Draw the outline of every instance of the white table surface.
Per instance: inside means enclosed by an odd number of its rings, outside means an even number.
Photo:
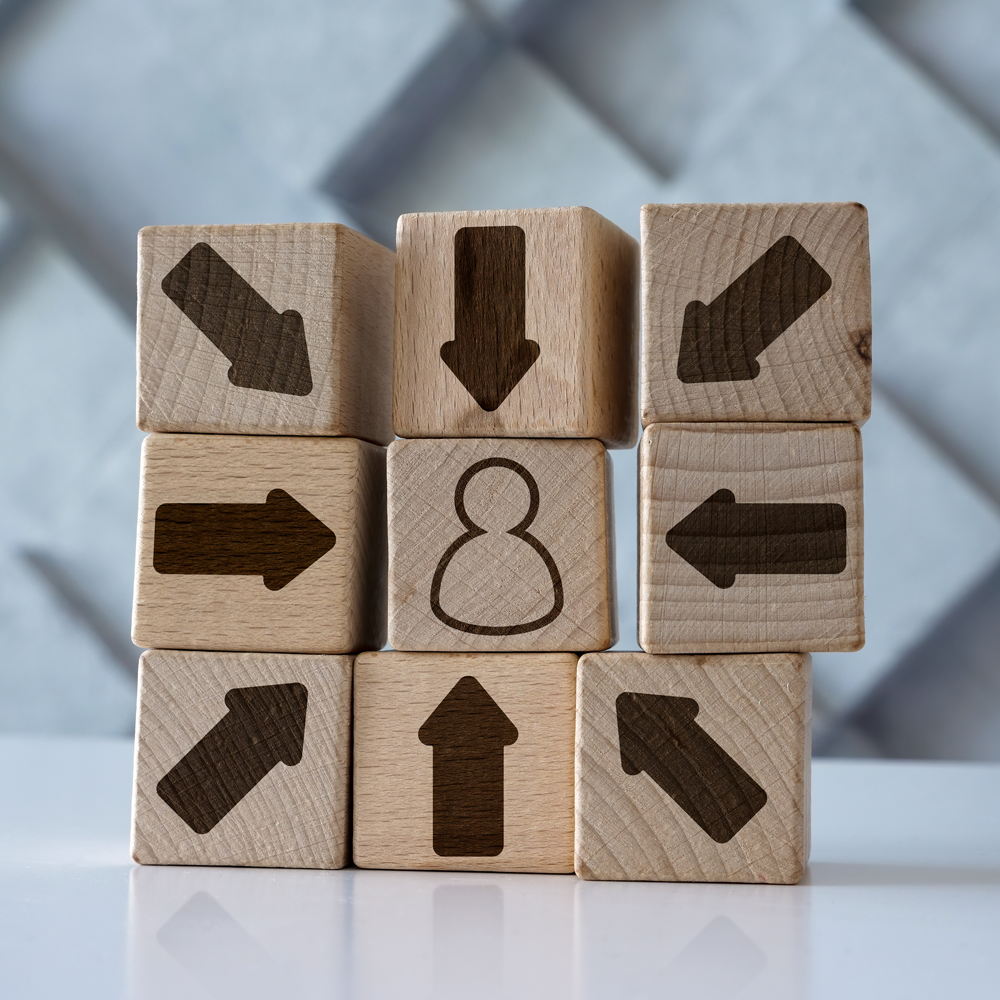
[[[1000,997],[1000,766],[820,761],[814,765],[813,853],[806,879],[797,887],[585,882],[566,876],[136,867],[127,856],[132,743],[124,741],[0,738],[0,998],[17,998],[276,998],[349,997],[424,998],[688,998],[950,998]]]

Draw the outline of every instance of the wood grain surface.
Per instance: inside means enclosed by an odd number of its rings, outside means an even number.
[[[398,440],[389,448],[389,643],[396,649],[458,652],[476,650],[575,651],[607,648],[616,641],[617,624],[610,457],[598,441],[538,441],[498,439]]]
[[[642,208],[642,327],[641,408],[643,426],[668,421],[866,421],[871,406],[871,301],[867,211],[857,203],[809,203],[805,204],[647,205]],[[751,281],[735,299],[719,301],[752,266],[789,236],[812,258],[825,279],[815,290],[817,301],[811,293],[793,309],[795,276],[789,266],[770,284]],[[690,326],[698,302],[703,303],[701,337],[716,336],[716,344],[704,344],[705,354],[721,351],[724,340],[735,370],[759,364],[758,375],[733,379],[717,371],[720,380],[682,382],[685,318]],[[767,313],[781,319],[774,330],[754,346],[753,328],[759,323],[767,324]],[[711,359],[704,357],[704,368],[712,369]],[[689,364],[686,379],[696,375]],[[749,347],[745,359],[739,347]]]
[[[573,871],[573,743],[577,657],[563,653],[517,654],[447,654],[380,652],[363,654],[357,658],[354,711],[354,863],[364,868],[384,868],[558,873]],[[502,755],[502,814],[500,840],[480,844],[474,834],[485,818],[475,807],[476,797],[496,795],[496,777],[482,788],[483,752],[473,734],[482,730],[462,689],[481,688],[506,720],[498,716],[489,753]],[[458,748],[466,755],[465,780],[450,784],[446,793],[460,805],[451,815],[452,823],[465,821],[468,856],[460,854],[462,842],[449,844],[435,809],[435,768],[440,768],[441,712],[459,698],[450,723],[473,744]],[[461,804],[471,798],[471,806],[464,813]]]
[[[385,449],[350,438],[272,437],[170,434],[149,436],[143,445],[133,636],[138,645],[166,648],[329,653],[345,653],[381,647],[385,640],[386,531],[385,520]]]
[[[598,438],[609,447],[630,447],[637,438],[637,306],[638,246],[632,238],[589,208],[559,208],[401,215],[397,231],[397,249],[393,424],[401,437],[465,437]],[[494,227],[495,239],[470,242],[469,234],[481,227]]]
[[[391,386],[394,253],[345,226],[333,223],[215,226],[152,226],[139,233],[138,387],[137,418],[142,430],[202,433],[352,436],[387,445],[391,439]],[[287,384],[282,393],[233,384],[228,375],[232,362],[166,293],[162,283],[198,244],[206,244],[279,314],[291,309],[300,317],[308,350],[309,379],[303,385]],[[199,301],[208,298],[223,310],[233,293],[224,282],[221,288],[192,289],[189,294]],[[243,322],[242,338],[254,336],[254,323],[244,303],[233,300],[234,322]]]
[[[576,873],[584,879],[793,883],[800,881],[809,855],[809,808],[811,671],[809,654],[661,656],[626,652],[586,654],[579,663],[576,762]],[[668,716],[679,706],[688,717],[680,725]],[[652,711],[629,716],[635,705],[652,706]]]
[[[854,424],[655,424],[645,429],[640,447],[639,645],[648,652],[854,651],[864,642],[862,457],[860,432]],[[818,521],[840,508],[844,526],[838,533],[843,561],[832,558],[830,531],[790,529],[778,519],[758,516],[765,505],[770,512],[816,513]],[[710,516],[703,538],[677,540],[676,535],[709,508],[721,490],[731,502],[714,508],[726,516],[726,524],[714,524]],[[763,550],[750,536],[760,536],[765,528],[772,534]],[[754,515],[745,505],[755,505],[757,517],[736,518],[737,508]],[[755,558],[770,565],[750,568]],[[730,535],[730,524],[738,526],[737,537]]]
[[[352,656],[334,656],[147,650],[140,659],[138,720],[133,805],[132,857],[140,864],[223,865],[308,868],[341,868],[348,862],[349,772],[351,737]],[[275,685],[295,687],[305,708],[304,723],[273,713],[247,721],[248,739],[235,739],[232,730],[241,724],[239,693],[266,692]],[[184,811],[184,799],[219,793],[218,783],[226,776],[231,784],[245,777],[239,800],[226,802],[221,818],[206,832],[198,833],[167,801]],[[247,778],[242,772],[255,766],[267,747],[290,724],[299,746],[299,759],[283,754],[290,763],[268,760]],[[189,769],[184,787],[169,781],[207,746],[211,753]]]

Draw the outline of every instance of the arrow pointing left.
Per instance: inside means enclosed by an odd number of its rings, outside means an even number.
[[[300,762],[303,753],[308,691],[300,682],[230,689],[224,697],[229,712],[157,783],[157,794],[197,834],[207,834],[280,762],[292,767]]]
[[[261,575],[268,590],[280,590],[331,549],[336,541],[336,534],[284,490],[270,490],[265,504],[161,504],[155,514],[153,569],[162,574],[227,575]]]

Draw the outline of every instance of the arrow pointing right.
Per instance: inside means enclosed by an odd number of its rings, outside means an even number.
[[[303,320],[300,313],[292,309],[279,313],[223,258],[208,243],[200,242],[195,245],[162,280],[161,289],[231,363],[228,375],[230,382],[239,387],[299,396],[309,395],[313,387]]]
[[[157,794],[198,834],[208,833],[280,762],[290,766],[298,764],[302,757],[308,692],[301,683],[230,689],[224,697],[229,712],[157,783]]]
[[[460,679],[419,729],[420,742],[433,747],[433,847],[439,856],[498,856],[504,845],[504,747],[513,744],[519,738],[517,729],[479,682],[470,675]]]
[[[499,407],[539,357],[539,344],[525,338],[525,233],[519,226],[494,226],[490,227],[463,227],[456,232],[454,240],[455,308],[455,339],[440,345],[441,358],[484,411],[491,412]]]
[[[694,721],[699,711],[698,703],[691,698],[624,692],[616,700],[621,765],[625,774],[636,775],[643,771],[668,795],[717,843],[727,843],[768,802],[766,793],[735,760]]]
[[[161,504],[155,512],[153,566],[155,571],[164,574],[230,575],[261,575],[268,590],[280,590],[332,548],[336,541],[335,533],[283,489],[270,490],[265,504]]]
[[[780,239],[708,305],[698,301],[689,302],[685,310],[677,368],[678,379],[685,383],[699,383],[756,379],[761,370],[756,358],[832,287],[831,277],[795,238],[787,236]]]
[[[768,504],[737,504],[731,490],[719,489],[666,533],[666,541],[669,547],[719,588],[733,587],[737,574],[838,574],[846,569],[847,552],[846,509],[837,503]]]

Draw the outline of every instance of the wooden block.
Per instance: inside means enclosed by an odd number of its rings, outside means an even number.
[[[404,437],[598,438],[610,447],[631,447],[637,438],[637,300],[638,246],[632,238],[589,208],[403,214],[398,222],[393,411],[395,432]]]
[[[133,638],[138,645],[169,648],[325,653],[345,653],[383,646],[385,639],[386,530],[385,525],[385,449],[349,438],[276,438],[170,434],[149,436],[143,445]]]
[[[809,852],[809,805],[811,673],[809,654],[702,656],[658,656],[627,652],[588,654],[581,659],[579,671],[576,764],[576,873],[584,879],[793,883],[800,881]]]
[[[398,440],[389,448],[389,642],[395,649],[451,651],[491,650],[568,651],[604,649],[616,642],[617,628],[610,458],[598,441],[537,441],[494,439]]]
[[[871,404],[871,301],[867,211],[857,203],[813,203],[809,204],[647,205],[642,208],[642,299],[643,303],[642,424],[674,421],[850,421],[861,423],[869,416]]]
[[[384,444],[391,442],[391,359],[394,253],[341,224],[314,223],[278,225],[152,226],[139,233],[138,423],[141,430],[203,433],[352,436]]]
[[[571,872],[573,868],[573,742],[577,657],[566,653],[512,654],[441,654],[384,652],[363,654],[357,658],[354,712],[354,863],[361,867],[522,872]]]
[[[862,454],[860,431],[853,424],[705,424],[655,424],[645,430],[640,448],[639,644],[648,652],[854,651],[864,643]]]
[[[352,669],[352,656],[332,656],[147,650],[140,660],[138,720],[131,856],[140,864],[225,865],[306,868],[341,868],[347,863]]]

